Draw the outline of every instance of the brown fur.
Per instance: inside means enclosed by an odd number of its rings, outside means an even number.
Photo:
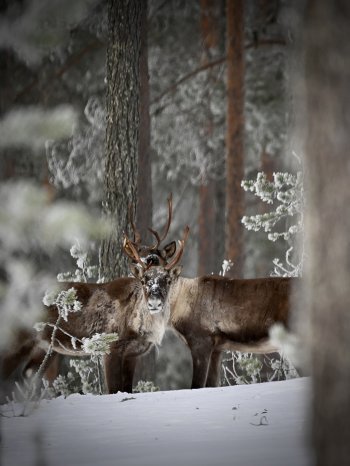
[[[253,279],[232,279],[216,276],[208,276],[192,279],[180,278],[171,296],[171,324],[185,340],[191,351],[193,362],[193,370],[192,389],[207,386],[217,386],[220,370],[220,354],[222,350],[228,349],[246,352],[266,353],[276,351],[269,341],[269,328],[275,323],[281,323],[287,326],[290,306],[290,292],[293,279],[276,277]]]
[[[141,284],[144,274],[140,271],[140,278],[120,278],[105,284],[67,283],[62,286],[63,289],[75,288],[78,300],[82,303],[82,310],[70,313],[67,321],[61,319],[54,343],[54,352],[77,357],[85,354],[77,341],[77,349],[72,346],[70,334],[79,339],[86,337],[91,337],[96,333],[118,333],[120,339],[111,346],[111,353],[105,357],[105,369],[107,386],[109,393],[114,393],[120,390],[131,392],[133,375],[137,358],[149,350],[153,345],[161,343],[169,317],[169,306],[167,302],[167,295],[171,280],[164,285],[163,296],[163,310],[155,314],[150,313],[147,306],[146,294]],[[26,338],[19,338],[14,350],[9,352],[4,358],[2,367],[5,378],[13,370],[32,352],[32,357],[26,367],[34,366],[36,357],[39,353],[38,348],[47,348],[51,340],[53,328],[47,325],[40,335],[26,332]],[[56,323],[58,315],[55,305],[43,310],[42,320],[52,324]],[[152,267],[153,276],[159,272],[171,276],[174,271],[164,272],[164,268]]]

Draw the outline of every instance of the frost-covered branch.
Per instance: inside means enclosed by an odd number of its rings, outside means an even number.
[[[303,243],[304,220],[303,216],[304,200],[303,175],[301,171],[295,175],[288,173],[274,173],[272,182],[268,180],[266,174],[262,172],[258,173],[256,180],[242,181],[242,186],[245,191],[251,192],[260,199],[273,207],[270,211],[266,213],[242,217],[242,222],[248,230],[258,231],[262,230],[267,233],[267,238],[271,241],[284,240],[288,245],[285,255],[284,263],[276,257],[273,261],[274,267],[273,275],[280,276],[301,276],[304,256]],[[296,253],[299,247],[300,252]]]

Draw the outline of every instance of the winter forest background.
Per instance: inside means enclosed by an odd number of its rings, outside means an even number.
[[[133,3],[139,23],[127,25],[117,21],[117,1],[5,0],[0,2],[0,151],[1,241],[0,297],[2,301],[0,320],[2,346],[9,341],[19,322],[33,325],[39,304],[56,277],[95,281],[129,273],[120,246],[122,231],[130,232],[128,209],[130,203],[143,238],[150,240],[147,226],[162,230],[167,216],[167,197],[173,193],[174,213],[169,239],[179,239],[184,226],[190,225],[190,235],[183,258],[184,276],[224,273],[233,277],[254,277],[274,275],[302,276],[305,256],[304,237],[304,147],[301,141],[304,120],[295,117],[304,85],[291,84],[301,63],[295,51],[300,45],[301,17],[316,8],[306,32],[306,46],[301,55],[316,83],[305,80],[307,89],[318,90],[317,76],[326,75],[309,57],[318,52],[315,43],[329,43],[329,57],[337,49],[342,59],[323,61],[346,79],[350,67],[340,66],[348,52],[337,48],[347,25],[349,7],[339,0],[333,10],[325,0],[319,12],[311,1],[296,10],[294,2],[280,0],[212,1],[151,0]],[[161,390],[189,387],[190,360],[186,348],[170,333],[157,357],[152,353],[139,369],[139,380],[152,380]],[[294,377],[294,369],[279,355],[269,358],[227,354],[221,381],[229,384]],[[63,390],[88,373],[81,366],[73,373],[68,361],[61,361],[63,375],[56,385]],[[305,104],[318,115],[311,91]],[[329,17],[325,34],[318,37],[318,26]],[[314,132],[329,134],[326,120]],[[332,134],[344,119],[335,114]],[[125,38],[126,50],[116,50],[119,38]],[[346,98],[332,96],[324,105],[340,99],[346,106]],[[316,188],[310,193],[310,206],[314,205]],[[334,26],[341,17],[344,22],[342,29]],[[85,379],[85,388],[94,382]]]
[[[300,169],[287,135],[291,122],[291,94],[288,89],[290,48],[293,38],[289,2],[266,1],[237,3],[237,24],[228,24],[224,2],[149,2],[147,18],[143,17],[140,65],[140,140],[138,149],[129,147],[125,156],[138,166],[139,177],[131,178],[134,184],[125,195],[121,181],[115,195],[125,204],[120,207],[107,207],[109,176],[105,168],[115,156],[106,146],[106,113],[108,109],[108,84],[106,80],[106,64],[113,56],[107,49],[113,25],[108,23],[108,2],[76,2],[73,9],[61,1],[49,3],[33,1],[4,4],[2,12],[2,42],[3,80],[1,133],[3,193],[8,196],[8,186],[20,194],[11,195],[35,208],[26,191],[34,185],[41,188],[53,207],[60,202],[74,202],[88,210],[92,218],[100,218],[102,203],[106,212],[116,209],[114,221],[121,224],[115,232],[117,243],[115,257],[100,257],[100,272],[90,266],[98,266],[99,241],[80,248],[80,254],[70,257],[69,249],[80,237],[62,245],[48,258],[46,245],[35,251],[41,231],[29,232],[20,227],[23,235],[14,248],[12,256],[20,250],[31,257],[30,264],[41,274],[44,267],[53,276],[75,268],[74,259],[89,268],[84,278],[95,282],[99,275],[108,278],[129,273],[120,249],[121,233],[128,228],[125,213],[128,203],[137,204],[136,222],[145,239],[149,239],[148,226],[161,230],[167,219],[167,197],[173,192],[174,212],[170,236],[175,239],[180,238],[183,226],[189,224],[191,232],[183,262],[185,277],[222,272],[223,260],[225,273],[238,277],[268,276],[272,273],[300,275],[300,266],[294,256],[296,269],[285,264],[285,252],[297,243],[293,239],[300,230],[300,220],[284,221],[300,214],[300,206],[290,206],[303,194],[300,181],[281,173],[279,179],[273,177],[274,172]],[[259,380],[265,357],[246,362],[248,374],[242,374],[242,380]],[[167,369],[169,373],[157,380],[162,389],[186,385],[186,376],[171,377],[172,369]],[[232,104],[226,90],[230,84],[240,96],[240,105]],[[286,377],[272,358],[274,370],[262,379]],[[238,168],[226,182],[226,165],[233,158]],[[237,70],[229,71],[225,57],[229,52],[235,56]],[[245,217],[247,228],[261,232],[245,232],[241,218],[251,214],[266,215],[262,218]],[[125,160],[119,168],[122,177],[129,178]],[[21,217],[26,205],[9,206]],[[245,187],[255,194],[245,195],[241,183],[244,179],[251,180]],[[231,132],[236,130],[238,138],[233,144],[229,142]],[[276,203],[287,209],[279,215],[275,214]],[[181,362],[177,363],[180,374],[190,364]],[[227,27],[236,41],[229,47]],[[275,231],[271,242],[264,231]],[[235,372],[233,355],[229,355],[232,367],[227,369]],[[156,377],[147,370],[143,378]],[[160,359],[160,366],[168,367],[168,362]],[[6,257],[9,271],[12,257]],[[70,226],[62,220],[62,229]],[[174,336],[167,337],[175,345]],[[179,351],[186,352],[178,342]],[[38,206],[39,219],[43,210]],[[275,204],[271,209],[266,202]],[[233,262],[231,268],[224,264]]]

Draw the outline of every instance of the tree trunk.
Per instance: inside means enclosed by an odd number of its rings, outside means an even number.
[[[203,275],[215,272],[216,266],[215,230],[216,222],[215,196],[216,192],[215,187],[216,182],[211,178],[210,173],[206,173],[199,187],[199,206],[198,229],[198,275]],[[211,61],[217,54],[219,42],[217,12],[217,2],[214,0],[200,0],[201,12],[201,20],[200,20],[203,50],[202,64],[204,65]],[[211,92],[211,85],[213,81],[213,72],[215,75],[215,70],[211,70],[207,72],[207,92],[205,98],[205,107],[203,110],[206,116],[205,129],[205,138],[202,142],[202,148],[205,157],[212,157],[211,150],[209,143],[213,136],[213,117],[210,106]]]
[[[306,120],[301,123],[307,130],[305,149],[307,199],[306,230],[309,260],[307,264],[306,277],[303,281],[303,293],[310,318],[311,360],[313,376],[312,419],[313,438],[317,466],[344,466],[349,464],[350,452],[350,363],[349,350],[350,328],[350,191],[349,187],[350,119],[350,44],[348,38],[350,27],[350,2],[346,0],[311,0],[306,3],[302,51],[305,55],[305,84],[306,94],[302,100],[306,106]],[[305,315],[305,307],[301,312]]]
[[[140,85],[139,70],[141,35],[141,25],[142,11],[146,6],[146,2],[141,2],[137,0],[110,0],[108,7],[107,81],[107,104],[106,151],[104,198],[103,205],[104,211],[113,225],[113,233],[101,244],[100,261],[103,275],[105,279],[111,279],[118,276],[127,275],[128,271],[128,261],[122,251],[122,240],[123,232],[128,230],[128,206],[131,204],[135,213],[137,196],[137,166],[139,146],[140,100]]]
[[[148,244],[151,239],[148,228],[152,226],[152,186],[151,163],[150,122],[149,101],[150,103],[148,60],[147,18],[147,0],[143,0],[142,16],[141,21],[141,43],[140,66],[140,124],[139,147],[138,174],[138,179],[137,184],[138,188],[137,214],[136,219],[137,227],[142,237],[143,242]]]
[[[243,260],[244,256],[243,245],[243,227],[241,220],[244,213],[244,193],[240,183],[244,177],[244,23],[243,0],[227,0],[227,94],[226,146],[226,227],[225,258],[231,260],[234,264],[229,274],[233,277],[241,277],[243,272]]]

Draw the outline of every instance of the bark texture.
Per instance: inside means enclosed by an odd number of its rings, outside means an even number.
[[[128,261],[122,251],[122,236],[124,231],[128,231],[128,207],[131,203],[135,214],[137,195],[137,165],[139,149],[140,97],[140,80],[139,71],[142,9],[146,7],[146,2],[141,2],[137,0],[109,0],[108,12],[107,77],[107,104],[106,153],[104,199],[103,205],[104,211],[113,224],[113,233],[101,245],[100,260],[103,274],[106,279],[126,275],[128,271]]]
[[[140,64],[140,124],[139,147],[138,176],[138,194],[136,223],[144,243],[149,244],[151,238],[148,228],[152,226],[152,186],[151,165],[150,118],[149,105],[150,101],[148,59],[147,17],[147,0],[141,0],[143,4],[141,22],[141,41]]]
[[[313,438],[317,466],[344,466],[349,464],[350,452],[350,298],[349,288],[350,278],[350,166],[349,162],[350,146],[350,94],[349,90],[350,76],[350,45],[348,37],[350,29],[350,3],[346,0],[310,0],[306,3],[304,23],[304,40],[301,47],[305,55],[305,83],[306,94],[303,100],[306,104],[306,168],[307,204],[306,227],[309,257],[303,291],[310,317],[311,363],[313,375],[312,420]]]
[[[241,186],[241,182],[244,177],[244,19],[243,0],[227,0],[227,79],[227,103],[226,136],[226,224],[225,259],[230,259],[234,264],[229,274],[233,277],[241,277],[243,270],[243,226],[240,221],[244,213],[244,192]]]
[[[216,191],[216,182],[210,176],[208,172],[203,179],[199,189],[199,206],[198,229],[198,275],[203,275],[212,273],[216,271],[216,246],[215,242],[216,224],[216,211],[215,207]],[[201,17],[200,24],[203,48],[202,63],[204,66],[211,61],[217,55],[219,42],[218,24],[217,17],[218,13],[216,0],[200,0],[201,12]],[[209,143],[213,136],[213,116],[211,110],[211,87],[215,78],[215,70],[209,70],[207,76],[207,91],[205,97],[205,106],[203,110],[205,112],[206,120],[204,131],[206,136],[202,143],[202,149],[206,157],[210,155],[211,148]]]

